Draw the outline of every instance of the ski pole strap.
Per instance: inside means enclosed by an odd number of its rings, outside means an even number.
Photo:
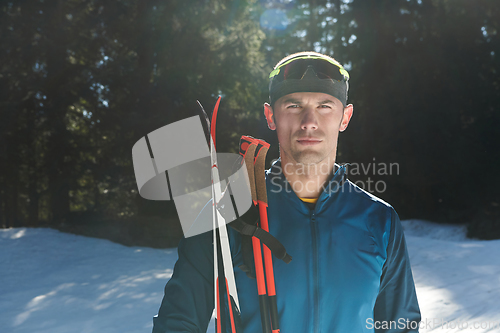
[[[255,225],[252,225],[245,222],[240,218],[230,223],[229,226],[230,226],[241,234],[246,236],[250,236],[258,238],[263,244],[267,246],[276,257],[281,260],[288,264],[293,258],[287,253],[285,248],[274,236]]]

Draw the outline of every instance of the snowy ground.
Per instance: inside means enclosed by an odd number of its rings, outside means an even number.
[[[177,256],[175,249],[165,250],[121,246],[105,240],[66,234],[50,229],[9,229],[0,231],[0,332],[11,333],[83,333],[87,332],[118,333],[151,332],[152,317],[157,311],[163,295],[163,287],[171,275]],[[420,332],[500,332],[500,240],[490,241],[467,240],[464,227],[438,225],[423,221],[403,221],[423,320]],[[213,332],[213,325],[208,332]]]
[[[421,332],[500,332],[500,240],[482,241],[467,239],[465,226],[439,225],[424,221],[404,221],[405,234],[407,239],[408,249],[422,315]]]

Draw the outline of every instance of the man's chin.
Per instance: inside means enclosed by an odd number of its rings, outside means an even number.
[[[314,151],[304,151],[294,154],[294,159],[297,163],[307,165],[313,164],[317,164],[321,162],[325,159],[324,155],[318,152]]]

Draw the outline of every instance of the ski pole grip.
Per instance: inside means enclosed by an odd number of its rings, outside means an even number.
[[[247,169],[249,180],[252,199],[255,204],[257,201],[257,195],[255,181],[254,163],[254,159],[255,151],[257,147],[257,144],[255,139],[249,136],[242,136],[240,140],[239,150],[239,154],[242,156]]]
[[[255,158],[255,163],[254,167],[255,177],[257,196],[257,200],[262,202],[267,205],[267,195],[265,175],[265,160],[270,144],[263,140],[258,140],[258,148],[257,155]]]

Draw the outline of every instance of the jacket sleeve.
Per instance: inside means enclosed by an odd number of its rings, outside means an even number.
[[[418,332],[418,327],[421,317],[413,278],[403,230],[397,213],[391,209],[391,229],[387,249],[387,258],[383,268],[380,283],[379,293],[374,308],[374,322],[378,325],[374,327],[376,333],[389,333]]]
[[[207,232],[200,235],[182,239],[178,248],[179,258],[175,265],[173,274],[165,287],[165,293],[157,316],[153,317],[153,333],[191,333],[206,332],[214,307],[213,274],[213,261],[212,232]]]

